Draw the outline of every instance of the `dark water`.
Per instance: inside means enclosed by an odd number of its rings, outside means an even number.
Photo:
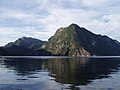
[[[61,57],[49,58],[51,57],[46,58],[42,57],[41,59],[39,58],[16,58],[10,57],[12,58],[0,58],[0,90],[120,90],[120,58],[74,58],[59,58]]]

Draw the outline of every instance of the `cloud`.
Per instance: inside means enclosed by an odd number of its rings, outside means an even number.
[[[40,38],[38,39],[46,40],[48,38],[49,34],[44,31],[38,31],[34,28],[28,27],[21,27],[23,28],[17,27],[9,27],[11,28],[0,27],[0,40],[1,38],[0,43],[1,45],[5,45],[6,43],[15,41],[16,39],[24,36],[31,37],[31,36],[35,38]]]
[[[101,6],[99,5],[103,4],[107,2],[107,0],[83,0],[83,4],[87,6],[93,6],[91,7],[96,6]]]
[[[120,10],[120,4],[119,6],[120,1],[118,0],[70,0],[41,0],[23,0],[25,1],[17,0],[1,0],[0,3],[0,37],[1,37],[0,41],[0,45],[6,44],[7,42],[12,41],[13,41],[18,38],[24,36],[29,36],[37,38],[44,40],[47,40],[50,36],[54,34],[57,29],[61,27],[65,27],[71,24],[72,23],[77,23],[79,26],[84,27],[93,32],[99,34],[104,34],[109,36],[115,39],[120,40],[119,30],[120,26],[119,25],[120,17],[120,13],[119,8]]]

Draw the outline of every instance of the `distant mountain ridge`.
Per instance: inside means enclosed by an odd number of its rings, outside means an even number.
[[[4,46],[4,48],[11,47],[13,45],[14,45],[26,48],[31,49],[36,49],[42,46],[42,45],[46,42],[38,39],[37,39],[29,37],[24,37],[20,38],[14,42],[11,42]]]
[[[58,29],[54,35],[47,40],[49,41],[43,41],[41,40],[28,37],[24,37],[20,38],[14,42],[9,43],[3,47],[4,50],[9,52],[13,54],[11,55],[49,55],[72,56],[89,56],[93,55],[102,56],[120,55],[120,43],[117,41],[112,39],[107,36],[97,35],[91,32],[84,28],[79,27],[77,24],[72,24],[67,27],[63,28],[63,27]],[[0,55],[2,55],[1,53]]]
[[[21,38],[20,38],[14,42],[11,42],[4,46],[3,48],[7,51],[11,53],[13,55],[31,55],[29,56],[34,55],[40,55],[45,51],[40,49],[40,51],[37,51],[37,49],[41,47],[41,46],[46,42],[38,39],[37,39],[29,37],[23,37]]]

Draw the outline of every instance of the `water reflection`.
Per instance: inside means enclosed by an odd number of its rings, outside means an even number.
[[[7,72],[4,74],[13,73],[14,73],[14,75],[23,77],[28,76],[25,78],[17,78],[17,80],[16,82],[20,80],[28,80],[32,78],[34,78],[35,79],[37,84],[42,85],[42,83],[39,83],[39,79],[43,78],[44,77],[46,78],[47,77],[43,75],[42,77],[41,74],[42,73],[46,72],[47,74],[45,75],[52,77],[46,80],[48,81],[45,82],[53,81],[51,82],[55,81],[58,84],[63,85],[67,84],[71,86],[70,87],[65,89],[77,90],[78,88],[75,86],[86,85],[92,82],[97,79],[107,78],[110,77],[110,74],[114,73],[118,71],[119,71],[120,60],[116,59],[97,59],[79,58],[60,59],[60,58],[58,59],[15,59],[5,60],[0,62],[1,65],[0,66],[1,69],[5,68],[8,70],[12,70],[15,72]],[[35,89],[37,90],[41,90],[40,87],[39,89]],[[60,88],[60,90],[62,89],[64,88]],[[1,80],[0,82],[2,83]],[[32,80],[31,81],[32,83]],[[44,85],[43,86],[44,88]]]
[[[4,63],[1,64],[3,64],[5,68],[10,69],[16,70],[15,71],[17,75],[21,75],[26,76],[24,75],[34,74],[38,72],[40,70],[45,70],[44,65],[44,61],[42,60],[26,59],[14,59],[10,60],[5,60]]]
[[[64,84],[72,84],[74,86],[81,85],[85,85],[92,81],[92,80],[97,79],[105,78],[109,77],[109,74],[117,71],[118,69],[118,68],[120,61],[118,60],[114,61],[113,59],[101,59],[103,60],[99,59],[95,60],[97,59],[80,58],[82,59],[70,59],[56,60],[58,59],[54,60],[48,61],[46,65],[47,69],[51,70],[49,71],[54,75],[50,75],[54,77],[55,77],[57,82]]]

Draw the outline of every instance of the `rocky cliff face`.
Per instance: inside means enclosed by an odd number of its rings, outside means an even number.
[[[63,27],[58,29],[54,35],[50,38],[49,38],[47,42],[32,38],[26,37],[19,38],[19,39],[14,42],[9,43],[0,49],[1,52],[4,52],[4,56],[6,51],[12,54],[13,55],[56,55],[73,56],[89,56],[93,55],[102,56],[111,56],[120,55],[120,43],[117,41],[112,39],[107,36],[97,35],[89,31],[84,28],[82,28],[75,24],[71,24],[70,26],[63,28]],[[6,55],[11,55],[7,53],[6,53]],[[0,54],[1,56],[2,54],[2,53]]]
[[[47,43],[44,44],[42,48],[43,48],[50,52],[54,55],[60,55],[75,56],[82,56],[80,55],[86,56],[90,56],[91,54],[80,45],[77,40],[76,25],[73,24],[65,28],[61,28],[56,31],[55,35],[50,38]]]
[[[42,47],[43,48],[50,52],[54,55],[59,55],[76,56],[82,56],[99,55],[120,55],[120,43],[115,40],[113,40],[110,38],[106,36],[97,35],[89,31],[84,28],[82,28],[75,24],[71,24],[71,25],[65,28],[61,28],[56,31],[55,35],[50,38]]]

